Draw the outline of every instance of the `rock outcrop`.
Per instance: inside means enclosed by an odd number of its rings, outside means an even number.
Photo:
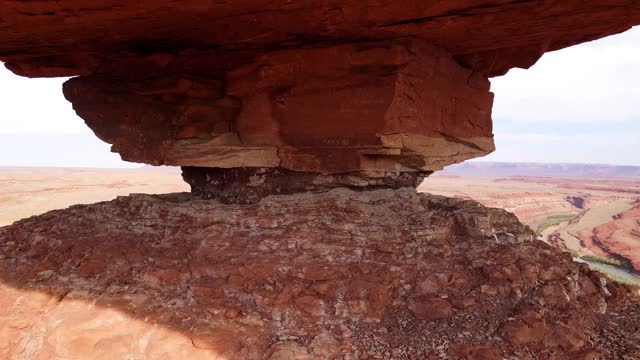
[[[190,185],[192,194],[204,199],[216,199],[224,203],[250,204],[259,202],[263,198],[270,195],[281,195],[299,193],[323,193],[335,188],[346,188],[361,191],[380,189],[415,189],[431,172],[374,173],[369,175],[357,173],[336,174],[328,175],[298,172],[275,168],[235,168],[231,169],[192,167],[183,167],[182,174],[183,180]]]
[[[640,5],[636,0],[496,1],[391,1],[362,2],[358,0],[252,1],[152,0],[134,1],[10,1],[0,3],[0,58],[15,73],[30,77],[79,76],[66,83],[64,93],[99,138],[109,143],[125,160],[144,163],[216,168],[271,167],[294,171],[327,174],[357,173],[378,178],[390,173],[435,171],[447,165],[490,153],[494,148],[491,121],[492,99],[488,77],[505,74],[511,67],[530,67],[546,52],[620,32],[640,23]]]
[[[101,139],[113,144],[113,149],[126,160],[143,163],[200,167],[279,167],[293,171],[319,173],[433,171],[451,163],[487,154],[494,150],[491,129],[492,96],[488,80],[457,64],[447,52],[418,41],[398,41],[335,46],[318,49],[281,50],[262,55],[250,64],[234,69],[219,79],[201,76],[217,71],[208,54],[179,56],[169,65],[184,70],[187,62],[200,65],[195,75],[183,70],[168,76],[158,64],[148,64],[158,72],[133,73],[123,79],[111,74],[78,77],[65,83],[64,92],[76,110]],[[123,64],[123,69],[132,68],[131,64]]]
[[[283,359],[434,359],[441,358],[492,359],[549,359],[638,358],[640,306],[627,287],[610,282],[560,251],[533,239],[534,233],[505,210],[486,208],[474,202],[416,193],[409,189],[361,191],[335,189],[325,193],[270,196],[253,205],[227,205],[186,194],[136,195],[93,205],[80,205],[27,219],[0,229],[0,338],[0,357],[7,359],[37,359],[59,357],[70,359],[158,358]]]

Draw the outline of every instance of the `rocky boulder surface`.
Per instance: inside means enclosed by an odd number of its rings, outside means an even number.
[[[639,357],[640,304],[632,289],[612,282],[556,249],[534,239],[534,233],[506,211],[484,207],[475,202],[417,193],[411,189],[359,191],[337,188],[327,192],[269,196],[251,205],[227,205],[188,194],[134,195],[91,205],[79,205],[20,221],[0,229],[0,357],[7,359],[110,359],[125,358],[166,359],[542,359],[631,359]]]

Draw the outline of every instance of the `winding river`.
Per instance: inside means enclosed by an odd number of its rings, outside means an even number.
[[[588,264],[592,270],[598,271],[607,274],[613,275],[624,279],[630,283],[640,287],[640,276],[632,273],[627,270],[621,268],[606,264],[596,262],[588,261],[578,258],[574,258],[574,261]]]

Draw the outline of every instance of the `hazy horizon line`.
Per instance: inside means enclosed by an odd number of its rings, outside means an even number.
[[[155,165],[131,163],[124,163],[132,165],[128,167],[111,167],[89,166],[66,166],[62,165],[58,166],[54,165],[45,165],[41,166],[35,165],[8,165],[0,164],[0,169],[80,169],[103,170],[138,170],[147,168],[148,169],[177,169],[181,166],[159,165]],[[520,161],[513,162],[511,161],[490,161],[473,159],[465,162],[448,165],[447,167],[458,166],[468,164],[510,164],[533,165],[566,165],[577,166],[582,165],[616,167],[621,167],[640,168],[640,165],[633,165],[609,163],[570,162],[542,162]]]

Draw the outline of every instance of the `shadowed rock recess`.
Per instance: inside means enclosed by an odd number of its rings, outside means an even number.
[[[471,202],[415,193],[418,181],[444,166],[487,154],[494,150],[491,114],[493,99],[488,78],[533,65],[544,53],[627,30],[640,22],[640,4],[637,0],[477,1],[250,0],[246,1],[170,0],[0,1],[0,59],[15,74],[31,77],[69,76],[62,90],[80,118],[124,160],[148,164],[181,166],[193,193],[155,196],[134,195],[109,202],[77,206],[26,219],[0,230],[0,357],[8,359],[464,359],[640,359],[640,302],[634,289],[617,284],[534,238],[534,233],[511,214]]]
[[[409,188],[416,189],[430,172],[373,173],[374,177],[359,173],[348,173],[327,175],[311,173],[295,172],[278,168],[240,168],[224,169],[218,168],[182,167],[182,178],[191,186],[193,194],[206,199],[217,199],[224,203],[232,203],[247,204],[259,202],[263,197],[273,194],[290,194],[302,192],[309,192],[318,193],[341,187],[361,191],[386,188],[390,189]]]

